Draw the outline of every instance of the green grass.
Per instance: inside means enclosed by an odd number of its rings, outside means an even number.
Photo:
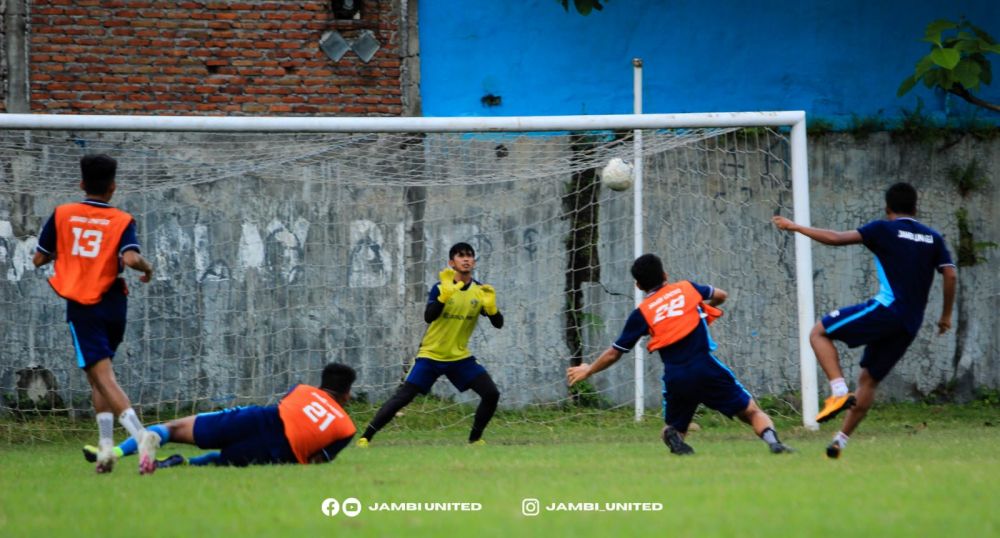
[[[822,452],[835,427],[812,433],[795,426],[792,417],[778,420],[785,441],[799,450],[796,454],[775,456],[744,426],[707,413],[697,418],[703,429],[688,437],[697,452],[694,457],[671,457],[658,439],[659,426],[654,418],[636,426],[622,410],[575,417],[557,412],[505,413],[488,430],[490,446],[465,447],[465,408],[426,414],[418,404],[378,437],[367,451],[350,447],[333,464],[321,466],[281,466],[246,468],[182,468],[162,470],[150,478],[136,475],[134,459],[125,460],[111,476],[96,476],[80,455],[78,441],[0,443],[0,536],[114,536],[125,535],[186,536],[270,536],[315,533],[367,536],[430,535],[455,536],[605,536],[624,535],[717,536],[996,536],[1000,531],[1000,511],[994,510],[1000,493],[1000,408],[993,406],[878,405],[838,461],[827,460]],[[521,515],[521,499],[538,498],[543,506],[555,502],[658,502],[663,511],[618,513],[544,512],[535,518]],[[370,512],[366,507],[377,502],[473,502],[482,504],[481,512]],[[367,509],[355,518],[322,516],[319,505],[326,498],[358,497]],[[7,422],[8,438],[28,424]],[[362,425],[370,410],[358,409],[357,422]],[[183,446],[179,451],[190,455],[198,452]],[[430,420],[434,428],[418,429]]]

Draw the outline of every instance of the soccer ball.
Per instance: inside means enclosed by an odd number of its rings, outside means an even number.
[[[620,191],[628,189],[632,184],[632,174],[633,168],[631,164],[620,158],[612,158],[604,167],[601,172],[601,180],[603,185],[611,190]]]

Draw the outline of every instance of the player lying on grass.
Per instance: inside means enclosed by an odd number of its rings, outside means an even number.
[[[191,444],[204,449],[221,449],[185,461],[179,454],[157,461],[157,467],[167,467],[180,464],[203,465],[209,464],[243,466],[254,464],[307,463],[331,462],[353,437],[357,428],[342,407],[347,403],[356,374],[352,367],[332,362],[323,369],[319,388],[301,384],[294,386],[277,405],[240,407],[186,417],[148,428],[158,433],[163,443],[172,442]],[[131,438],[114,448],[119,457],[135,454],[137,447],[136,439]],[[83,456],[89,461],[96,459],[97,449],[86,445]]]
[[[828,458],[837,458],[851,435],[870,409],[878,386],[905,353],[921,326],[935,270],[943,275],[942,310],[937,325],[940,335],[950,329],[957,277],[956,269],[942,237],[937,231],[916,221],[917,191],[908,183],[896,183],[885,192],[885,220],[875,220],[855,230],[835,231],[802,226],[780,216],[773,217],[772,222],[781,230],[797,232],[827,245],[840,246],[861,243],[874,254],[879,283],[878,295],[865,302],[832,311],[817,322],[810,335],[810,341],[818,361],[830,381],[831,395],[816,418],[818,422],[828,421],[844,410],[849,410],[841,427],[826,450]],[[839,340],[851,347],[866,345],[860,364],[861,370],[857,384],[857,397],[849,392],[839,362],[839,354],[832,340]]]
[[[497,409],[500,393],[490,375],[466,347],[480,316],[487,316],[494,328],[501,329],[505,320],[496,305],[496,294],[492,286],[480,283],[471,277],[477,263],[472,245],[460,242],[450,247],[448,266],[439,273],[440,282],[431,287],[424,313],[425,322],[429,324],[421,343],[415,363],[397,392],[380,407],[358,442],[359,447],[366,448],[377,432],[386,426],[400,410],[410,403],[419,394],[427,394],[440,376],[445,375],[457,390],[464,392],[470,388],[482,398],[476,409],[468,442],[477,445],[486,444],[481,436]]]
[[[646,293],[644,300],[630,315],[619,338],[592,363],[567,368],[567,380],[571,386],[611,366],[635,346],[643,336],[649,335],[648,350],[659,352],[664,365],[664,410],[665,426],[660,436],[672,453],[679,455],[693,454],[693,450],[684,439],[698,405],[702,403],[730,417],[735,417],[752,426],[756,434],[767,443],[772,453],[785,453],[793,451],[780,441],[769,416],[761,410],[746,389],[737,381],[732,372],[712,354],[717,347],[710,334],[708,325],[723,313],[715,308],[726,300],[728,294],[724,290],[687,281],[668,283],[661,260],[653,254],[644,254],[634,261],[631,272],[639,289]]]

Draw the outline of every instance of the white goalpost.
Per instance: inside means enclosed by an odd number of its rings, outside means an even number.
[[[579,397],[565,392],[564,369],[572,360],[590,360],[613,340],[636,299],[628,269],[635,252],[646,250],[662,255],[670,275],[725,287],[734,297],[719,327],[723,359],[755,394],[800,394],[803,425],[814,430],[818,408],[816,363],[807,337],[815,319],[810,241],[773,230],[768,217],[779,212],[804,225],[810,224],[805,116],[801,111],[693,114],[421,118],[399,117],[179,117],[0,114],[0,396],[0,414],[25,406],[29,391],[20,384],[27,370],[51,371],[62,410],[87,412],[86,385],[73,370],[61,303],[29,261],[40,227],[56,205],[78,199],[78,158],[89,152],[106,152],[119,160],[119,189],[112,203],[136,216],[145,254],[157,265],[157,280],[147,287],[130,280],[129,329],[114,366],[126,391],[142,408],[167,413],[272,401],[292,383],[311,380],[329,359],[350,363],[359,373],[356,391],[374,404],[391,393],[415,352],[425,326],[419,313],[451,242],[468,241],[478,250],[477,279],[494,284],[508,325],[500,332],[481,322],[470,346],[501,386],[503,407],[567,406]],[[659,360],[644,356],[638,348],[632,369],[608,370],[592,387],[606,408],[634,407],[637,420],[655,406]],[[636,179],[631,192],[602,191],[595,171],[614,156],[634,162]],[[456,407],[469,399],[438,382],[439,407]]]

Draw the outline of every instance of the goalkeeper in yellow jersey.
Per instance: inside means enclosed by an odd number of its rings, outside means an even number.
[[[481,436],[496,410],[500,394],[490,375],[466,347],[480,315],[487,316],[494,327],[502,328],[504,320],[496,305],[496,295],[492,286],[480,283],[471,277],[476,265],[474,248],[466,243],[457,243],[450,248],[448,266],[439,273],[440,281],[431,288],[423,317],[429,325],[421,343],[417,358],[404,382],[393,396],[382,405],[357,443],[359,447],[367,447],[374,436],[419,394],[427,394],[439,376],[445,375],[459,391],[474,390],[482,399],[476,410],[473,425],[468,438],[470,444],[485,444]]]

